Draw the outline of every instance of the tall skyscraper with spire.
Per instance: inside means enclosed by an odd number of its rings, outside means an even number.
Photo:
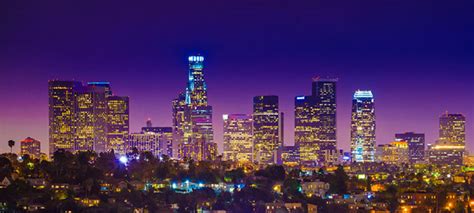
[[[188,58],[189,66],[187,87],[184,95],[181,94],[178,98],[173,101],[173,119],[174,137],[177,141],[178,147],[178,157],[183,158],[185,157],[197,160],[201,160],[214,159],[217,147],[213,140],[214,137],[212,123],[212,106],[208,105],[207,92],[207,87],[204,78],[203,66],[204,56],[197,56],[189,56]]]
[[[375,162],[375,145],[376,141],[375,132],[376,129],[375,116],[374,97],[371,91],[366,91],[358,90],[354,93],[352,105],[351,130],[351,147],[352,157],[353,161],[358,162]]]

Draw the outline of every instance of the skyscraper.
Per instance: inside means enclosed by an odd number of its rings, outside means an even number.
[[[203,68],[204,56],[189,56],[188,59],[189,64],[188,81],[185,93],[173,101],[173,122],[174,136],[177,140],[178,148],[178,157],[183,158],[185,157],[197,160],[213,159],[216,152],[213,150],[216,146],[213,140],[212,115],[212,106],[208,105],[207,94],[207,87],[204,78]]]
[[[319,118],[317,115],[317,111],[316,98],[313,96],[297,96],[295,99],[295,131],[294,129],[295,137],[295,145],[299,148],[300,158],[301,163],[306,166],[315,166],[317,163],[319,150],[317,125]]]
[[[430,145],[428,148],[428,156],[430,163],[438,164],[455,165],[462,165],[463,161],[463,157],[465,153],[465,126],[466,118],[461,114],[451,114],[445,113],[440,117],[439,124],[439,138],[434,145]]]
[[[156,157],[161,156],[160,147],[160,136],[159,134],[149,133],[133,133],[131,134],[126,136],[125,139],[124,149],[124,153],[129,153],[133,151],[133,149],[137,149],[140,152],[145,152],[145,151],[149,152]]]
[[[225,160],[238,161],[248,161],[253,162],[253,138],[252,134],[253,122],[251,115],[241,114],[229,114],[231,115],[223,114],[224,128],[223,142],[224,148],[224,154],[223,156]]]
[[[357,90],[354,94],[353,98],[352,107],[351,130],[351,147],[352,157],[353,161],[358,162],[374,162],[375,145],[376,141],[375,132],[376,129],[374,99],[373,95],[371,91],[367,91]]]
[[[75,142],[74,151],[86,151],[94,149],[95,135],[94,127],[95,123],[96,116],[94,114],[94,107],[93,92],[87,89],[89,88],[81,86],[77,94],[76,99],[76,117],[74,125],[75,127]]]
[[[445,113],[440,117],[439,130],[439,140],[443,142],[445,145],[458,146],[465,146],[465,126],[466,118],[461,114],[451,114]]]
[[[337,116],[336,87],[337,79],[328,79],[316,77],[317,78],[313,78],[312,87],[312,95],[315,99],[316,105],[317,110],[316,111],[317,118],[316,125],[316,134],[317,140],[319,147],[319,161],[323,162],[327,162],[334,163],[338,158],[333,155],[337,155],[336,140],[336,135],[337,125],[336,127]]]
[[[107,121],[108,117],[107,112],[107,98],[112,95],[112,91],[109,82],[88,82],[87,86],[87,90],[91,93],[92,97],[92,109],[94,120],[93,126],[94,130],[94,135],[93,150],[98,153],[106,151],[107,139]]]
[[[114,153],[123,155],[125,152],[125,140],[129,133],[129,98],[120,96],[109,96],[107,99],[107,112],[108,116],[107,135],[107,151],[114,150]]]
[[[75,145],[76,119],[76,101],[78,94],[78,92],[82,86],[81,82],[71,81],[64,81],[54,80],[48,82],[49,110],[49,147],[50,157],[57,149],[65,149],[63,150],[74,152]]]
[[[172,127],[143,127],[142,130],[142,134],[154,134],[158,136],[158,143],[159,141],[158,147],[158,151],[157,155],[161,156],[162,155],[166,155],[170,157],[173,157],[173,151],[174,153],[173,146],[173,132]]]
[[[279,136],[281,135],[280,128],[280,117],[278,102],[278,96],[256,96],[253,100],[253,124],[254,146],[254,160],[260,164],[268,164],[274,162],[274,152],[282,145],[282,141]]]
[[[185,157],[184,154],[184,147],[191,143],[190,139],[192,132],[191,133],[190,109],[186,103],[186,97],[185,93],[181,93],[177,98],[172,101],[172,114],[173,142],[173,157],[177,158],[181,158]]]
[[[37,140],[30,137],[27,137],[27,138],[21,141],[20,148],[20,154],[21,156],[25,155],[29,155],[31,159],[32,158],[40,158],[41,152],[41,145],[40,141]]]
[[[409,162],[412,163],[422,162],[424,160],[425,150],[425,135],[422,133],[407,132],[405,133],[400,133],[395,135],[395,139],[398,141],[406,141],[408,144],[408,148]]]

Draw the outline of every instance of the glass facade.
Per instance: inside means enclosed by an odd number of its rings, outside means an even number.
[[[375,162],[375,155],[376,134],[375,136],[376,130],[374,98],[371,91],[363,91],[359,90],[354,93],[352,105],[351,128],[351,146],[352,160],[356,162]]]

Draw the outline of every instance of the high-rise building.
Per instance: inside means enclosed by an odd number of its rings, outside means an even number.
[[[406,141],[398,141],[398,140],[392,142],[388,144],[381,144],[377,146],[376,151],[376,155],[377,161],[389,164],[399,165],[410,162],[409,161],[409,143]]]
[[[278,96],[256,96],[253,100],[253,124],[254,146],[254,160],[260,164],[268,164],[274,162],[274,153],[282,144],[282,139],[279,137],[281,134],[280,128],[281,124],[280,120],[281,116],[279,112]]]
[[[112,95],[111,87],[109,82],[88,82],[87,86],[87,90],[91,93],[92,97],[92,109],[94,121],[93,126],[94,135],[93,150],[98,153],[105,152],[107,144],[107,121],[108,117],[107,112],[107,98]]]
[[[160,143],[160,136],[159,134],[151,133],[133,133],[125,137],[124,152],[125,153],[130,153],[135,149],[136,149],[140,152],[144,152],[146,151],[157,157],[157,156],[161,156]]]
[[[353,161],[358,162],[374,162],[375,158],[374,156],[375,152],[376,136],[375,138],[376,129],[374,99],[374,97],[371,91],[367,91],[357,90],[354,94],[353,98],[352,107],[351,130],[351,147],[352,157]]]
[[[337,79],[328,79],[316,77],[317,78],[313,78],[312,87],[312,95],[315,99],[317,111],[316,109],[317,116],[316,127],[316,134],[317,140],[319,147],[319,161],[329,163],[333,163],[334,156],[337,156],[336,137],[336,132],[337,128],[336,123],[337,119],[337,110],[336,89]]]
[[[432,163],[436,164],[457,165],[461,165],[463,162],[463,157],[465,153],[465,125],[466,121],[465,117],[461,114],[451,114],[445,113],[440,117],[439,124],[439,138],[434,145],[430,145],[428,149],[428,160]]]
[[[295,99],[295,131],[294,129],[295,137],[295,145],[299,147],[300,159],[301,163],[306,166],[315,166],[318,160],[319,146],[317,126],[317,122],[319,121],[319,117],[317,115],[317,110],[316,99],[312,96],[297,96]]]
[[[157,155],[161,156],[162,155],[166,155],[170,157],[173,157],[173,134],[172,127],[143,127],[142,129],[142,133],[147,134],[154,134],[158,136],[159,143],[158,146],[158,150],[159,148]]]
[[[59,149],[63,149],[67,151],[74,152],[75,147],[76,119],[76,101],[78,93],[82,86],[81,82],[71,81],[64,81],[54,80],[48,82],[49,110],[49,148],[50,156],[52,156],[55,151]]]
[[[189,56],[188,59],[189,64],[188,81],[185,93],[180,95],[177,99],[173,100],[173,125],[174,137],[179,150],[177,154],[179,158],[189,158],[197,160],[205,160],[215,158],[214,154],[216,154],[213,147],[217,147],[213,140],[212,115],[212,106],[208,105],[207,94],[207,87],[204,78],[203,66],[204,58],[203,56]]]
[[[204,78],[203,68],[204,56],[188,56],[189,67],[188,78],[188,83],[186,93],[186,102],[193,106],[208,106],[207,99],[207,87]]]
[[[129,98],[121,96],[109,96],[107,99],[107,112],[108,116],[107,135],[107,151],[114,150],[114,153],[123,155],[125,152],[125,140],[129,133]]]
[[[224,160],[239,161],[248,161],[253,162],[253,138],[252,134],[253,124],[252,116],[244,114],[229,114],[231,115],[223,114],[224,128],[224,133],[223,138],[224,152],[223,156]]]
[[[405,133],[400,133],[395,135],[395,139],[398,141],[404,141],[408,142],[408,148],[409,162],[411,163],[415,163],[424,161],[425,149],[425,135],[422,133],[407,132]]]
[[[41,152],[41,145],[40,141],[34,139],[30,137],[27,137],[27,138],[21,141],[20,148],[20,154],[21,156],[25,155],[29,155],[31,159],[32,158],[40,158]]]
[[[440,117],[439,130],[439,140],[443,142],[445,145],[458,146],[465,146],[465,126],[466,118],[461,114],[451,114],[445,113]]]
[[[190,113],[190,109],[186,103],[186,95],[182,92],[177,98],[172,101],[172,111],[173,117],[172,121],[173,135],[173,157],[182,159],[181,158],[185,157],[183,151],[185,146],[191,143],[190,139],[192,134],[191,127]]]

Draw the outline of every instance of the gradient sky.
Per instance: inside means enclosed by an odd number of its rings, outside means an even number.
[[[106,1],[0,1],[0,152],[8,151],[7,140],[12,139],[19,141],[29,136],[41,140],[44,152],[48,147],[48,111],[47,80],[52,79],[91,81],[110,81],[115,95],[131,96],[131,132],[139,131],[149,116],[156,126],[171,126],[171,100],[186,87],[187,55],[199,52],[205,56],[205,77],[208,85],[209,101],[214,108],[215,139],[222,149],[222,113],[251,113],[253,95],[279,95],[282,112],[286,113],[285,144],[293,144],[293,96],[310,94],[311,78],[318,75],[338,78],[338,147],[347,150],[349,146],[350,104],[355,89],[371,89],[375,94],[377,121],[377,143],[388,143],[397,132],[413,131],[426,133],[427,143],[432,143],[438,135],[438,117],[445,111],[465,114],[467,118],[468,147],[474,151],[474,73],[474,0],[439,1],[427,0],[412,1],[370,0],[362,1],[346,0],[338,1],[316,0],[286,1],[242,0],[237,1],[201,0],[197,1],[143,1],[138,2]]]

